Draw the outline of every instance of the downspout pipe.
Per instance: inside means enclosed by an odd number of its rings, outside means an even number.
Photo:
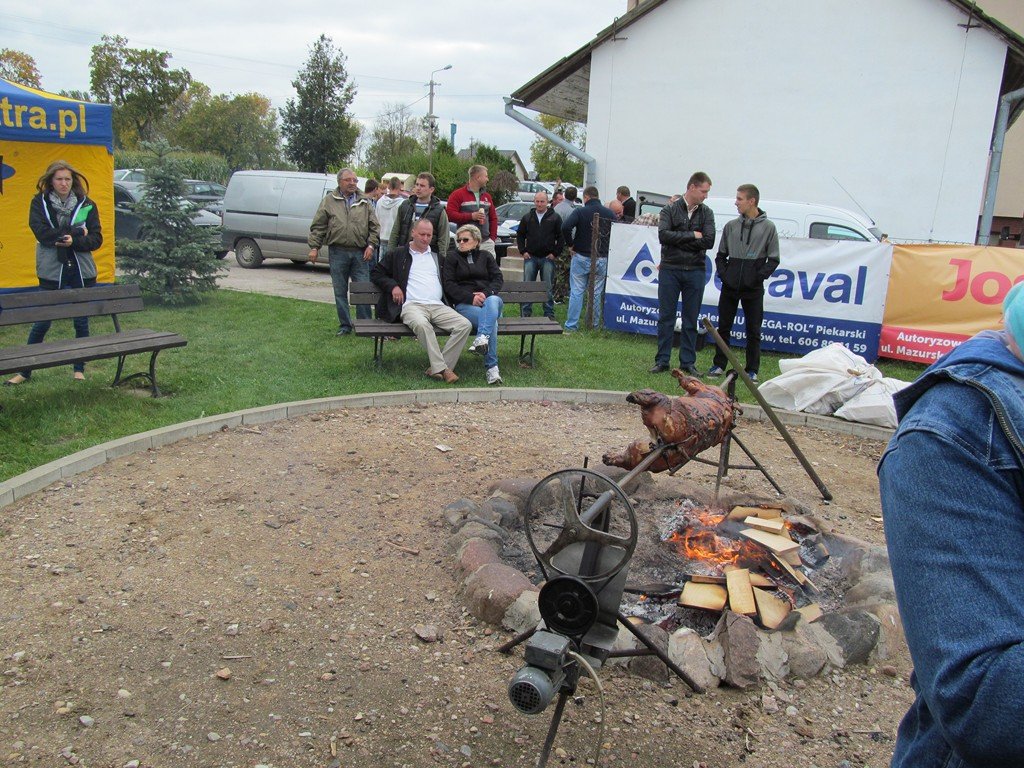
[[[564,139],[546,128],[540,123],[515,110],[515,105],[512,99],[508,97],[504,97],[505,106],[504,110],[506,115],[564,150],[584,163],[585,173],[584,185],[597,185],[597,161],[582,149],[568,142]]]
[[[1005,93],[1001,98],[998,110],[992,144],[989,173],[983,210],[977,241],[977,245],[989,245],[991,240],[991,230],[999,178],[1001,161],[1010,115],[1013,105],[1024,98],[1024,88]]]

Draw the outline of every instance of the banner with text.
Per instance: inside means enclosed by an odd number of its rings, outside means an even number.
[[[1002,302],[1012,285],[1024,279],[1024,251],[1009,248],[923,244],[894,246],[890,283],[881,335],[880,352],[884,357],[926,363],[931,363],[981,330],[1001,327]]]
[[[888,244],[783,238],[780,242],[780,266],[766,282],[764,322],[762,328],[762,349],[802,354],[833,342],[844,343],[850,350],[873,361],[877,356],[893,247]],[[604,315],[607,329],[656,335],[658,318],[657,280],[660,249],[656,227],[614,224],[611,231]],[[720,282],[714,277],[711,257],[706,260],[705,285],[701,313],[716,324]],[[731,344],[745,346],[742,310],[736,315]]]

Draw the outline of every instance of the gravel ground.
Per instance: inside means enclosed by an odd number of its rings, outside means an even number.
[[[511,477],[542,477],[645,435],[635,407],[499,402],[338,411],[255,428],[239,427],[117,460],[6,507],[0,525],[0,760],[11,764],[109,766],[533,766],[549,717],[519,715],[508,703],[504,687],[522,659],[493,652],[509,633],[477,622],[463,608],[439,512],[460,496],[483,501],[492,482]],[[911,700],[908,659],[900,656],[802,683],[692,696],[681,682],[663,687],[618,668],[602,670],[605,704],[601,765],[686,766],[885,766],[890,759],[896,725]],[[839,529],[872,542],[883,543],[874,467],[883,444],[805,429],[793,431],[837,499],[825,506],[780,437],[764,424],[741,422],[740,435],[789,492]],[[595,752],[600,709],[595,687],[586,682],[577,705],[569,704],[550,764],[586,765]],[[758,474],[734,472],[729,487],[767,494],[771,490]],[[714,468],[692,463],[679,474],[689,481],[713,483]],[[411,629],[420,623],[438,626],[439,641],[423,642]],[[388,541],[419,551],[408,555]]]

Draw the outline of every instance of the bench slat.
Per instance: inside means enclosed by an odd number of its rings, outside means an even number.
[[[126,284],[79,289],[30,291],[7,294],[0,294],[0,327],[30,323],[38,321],[98,316],[142,311],[144,307],[139,286]]]
[[[77,339],[69,339],[32,345],[0,349],[0,374],[64,365],[79,361],[84,362],[130,354],[185,346],[188,341],[176,333],[144,329],[135,329],[120,333]]]
[[[563,333],[563,329],[557,321],[544,318],[500,318],[497,335],[547,335]],[[398,337],[414,337],[415,335],[408,327],[400,323],[389,323],[378,320],[357,320],[353,321],[354,332],[357,337],[393,336]],[[435,329],[437,336],[448,335],[448,331]],[[525,323],[516,322],[521,320],[529,321]]]

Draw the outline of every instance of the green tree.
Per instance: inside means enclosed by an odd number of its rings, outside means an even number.
[[[217,277],[225,268],[215,257],[216,244],[211,238],[208,228],[200,227],[193,222],[194,206],[183,203],[181,196],[184,175],[167,141],[160,139],[143,146],[153,154],[145,164],[147,176],[143,185],[144,195],[133,211],[141,218],[142,240],[117,240],[115,248],[119,268],[146,292],[156,294],[169,304],[181,304],[198,299],[203,292],[215,289]]]
[[[473,163],[487,166],[489,174],[488,188],[497,206],[515,199],[518,186],[518,179],[515,175],[515,166],[511,159],[501,154],[499,150],[494,146],[481,143],[472,143]]]
[[[385,104],[383,110],[379,113],[370,133],[370,142],[366,152],[365,163],[374,177],[379,178],[382,174],[393,171],[413,172],[396,164],[399,160],[418,151],[421,147],[418,137],[421,131],[420,125],[416,118],[412,117],[407,106],[398,104]]]
[[[583,180],[583,163],[561,148],[541,136],[537,136],[531,144],[530,155],[534,170],[540,179],[559,179],[568,184],[581,184]],[[584,125],[552,116],[541,114],[538,120],[543,126],[571,144],[582,148],[585,142],[586,130]]]
[[[80,101],[94,101],[88,91],[72,89],[73,90],[60,90],[58,94],[64,97]]]
[[[155,126],[191,83],[191,75],[185,70],[171,70],[168,65],[169,53],[150,49],[130,49],[125,37],[103,35],[100,44],[93,47],[90,61],[92,94],[99,100],[114,105],[113,119],[115,138],[120,146],[136,146],[139,142],[151,140],[155,134]]]
[[[189,110],[170,131],[171,138],[185,150],[214,152],[223,156],[232,169],[270,168],[281,164],[280,134],[277,125],[277,115],[267,97],[257,93],[247,93],[233,96],[222,94],[194,102]]]
[[[42,89],[41,77],[34,59],[31,55],[15,49],[3,48],[0,52],[0,77],[19,84],[39,89]]]
[[[292,84],[297,94],[297,99],[289,99],[281,111],[282,121],[281,131],[287,142],[287,156],[302,170],[324,173],[342,163],[351,155],[359,131],[348,109],[356,93],[355,85],[349,80],[345,65],[346,57],[327,35],[322,34],[311,48],[310,56]]]

